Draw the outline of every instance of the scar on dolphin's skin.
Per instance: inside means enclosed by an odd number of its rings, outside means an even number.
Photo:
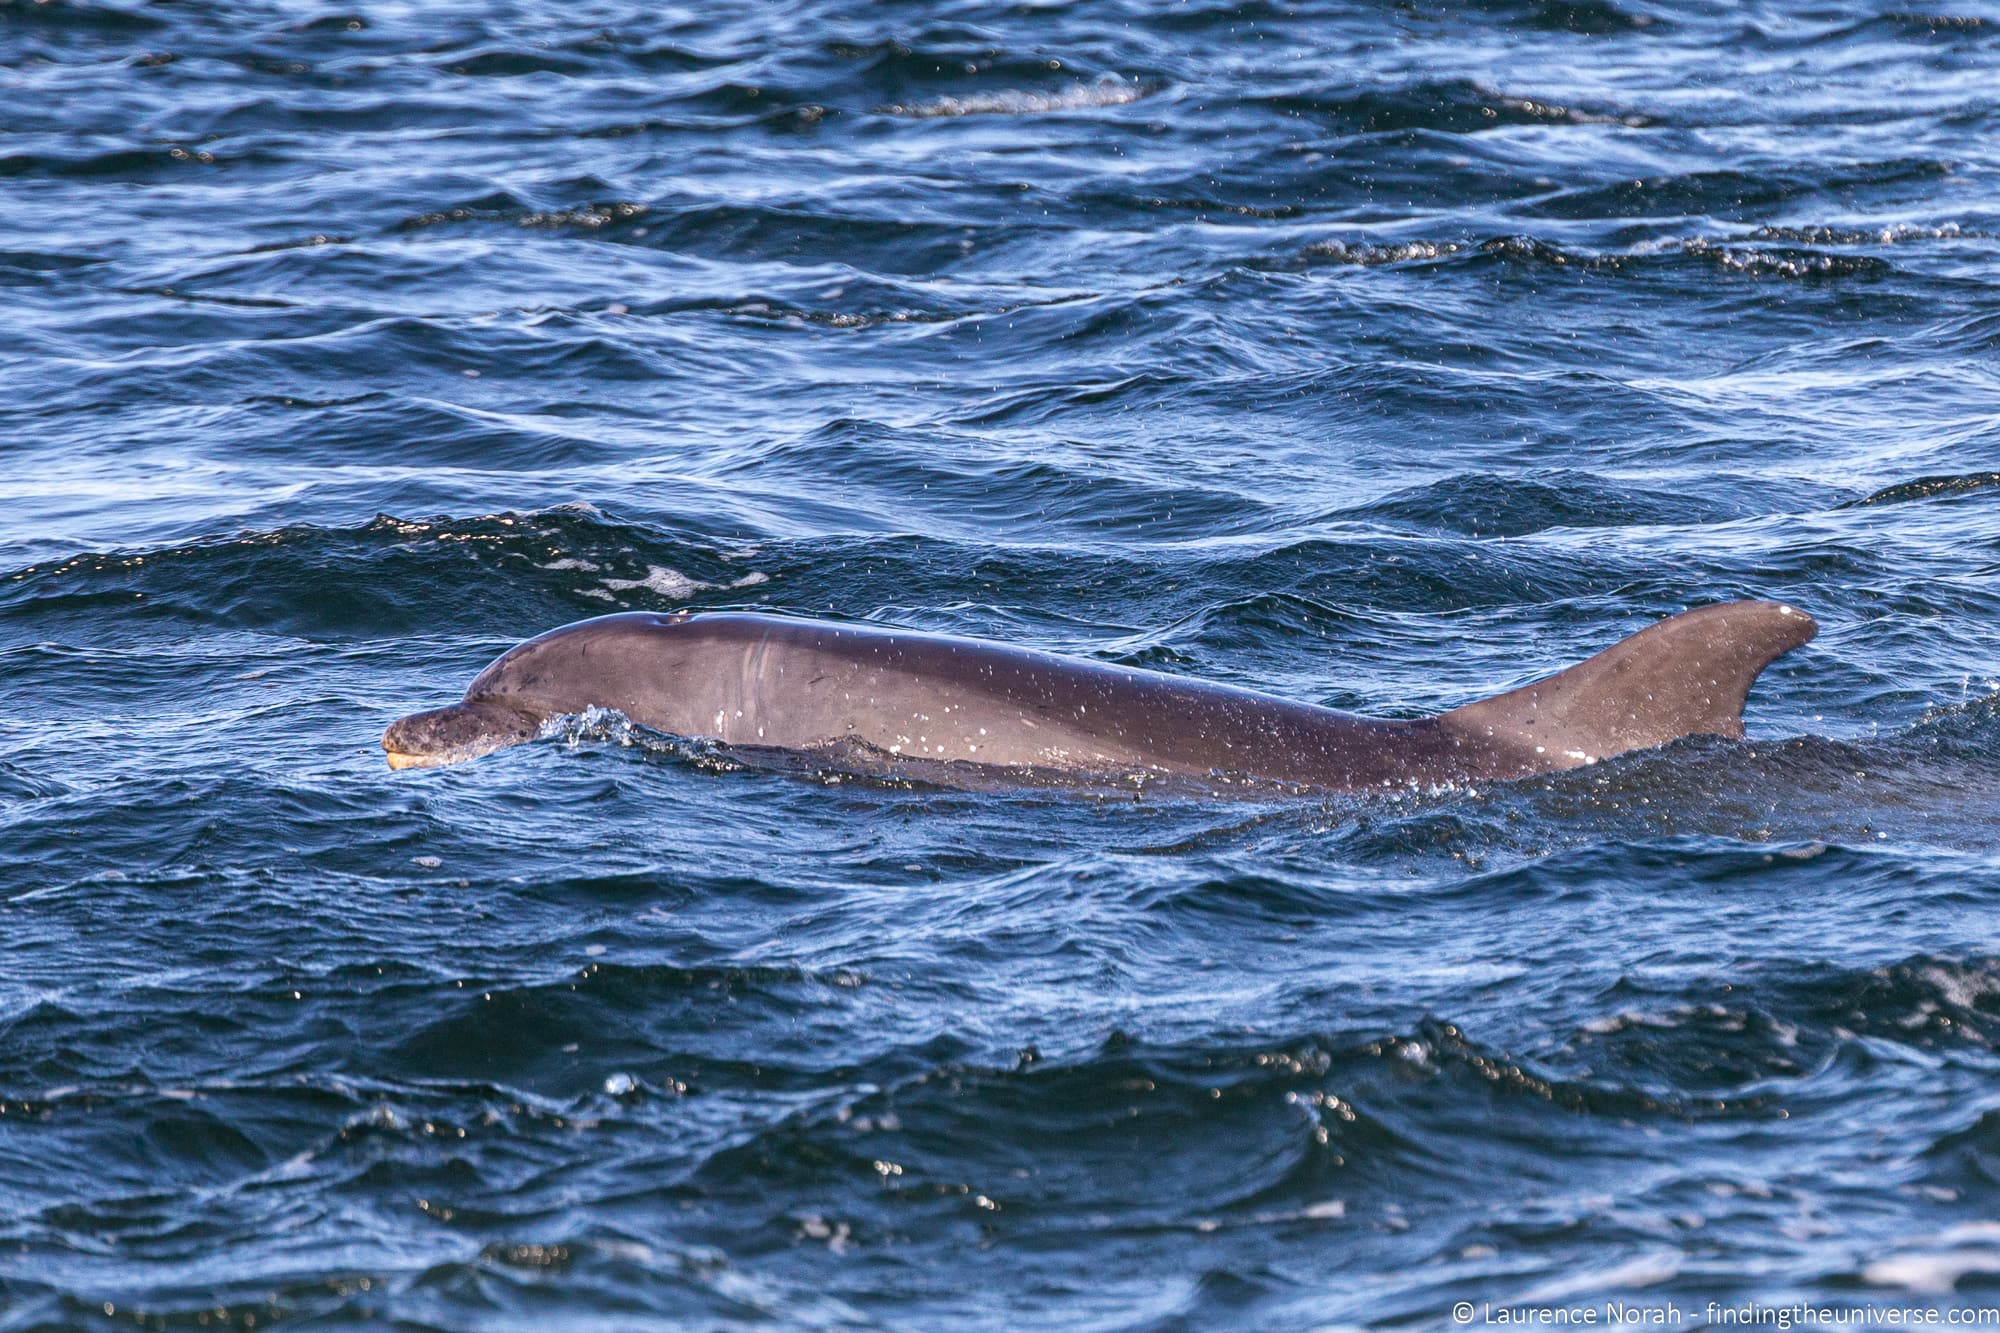
[[[1743,600],[1689,610],[1643,629],[1563,672],[1433,717],[1414,720],[1371,719],[1232,686],[966,638],[759,613],[624,613],[571,624],[520,644],[482,671],[459,703],[401,718],[382,741],[392,768],[452,764],[534,738],[549,718],[604,707],[658,731],[738,745],[805,750],[857,740],[894,756],[1092,775],[1143,772],[1203,777],[1219,773],[1326,789],[1512,778],[1565,769],[1698,733],[1740,738],[1746,693],[1766,665],[1816,634],[1813,618],[1785,604]]]

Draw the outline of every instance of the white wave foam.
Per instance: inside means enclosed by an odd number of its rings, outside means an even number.
[[[893,104],[881,108],[882,113],[917,118],[937,118],[979,115],[1006,115],[1037,114],[1123,105],[1137,101],[1149,91],[1139,84],[1118,80],[1107,80],[1094,83],[1079,83],[1051,92],[1008,90],[941,97],[925,103]]]
[[[636,579],[605,579],[601,581],[603,588],[615,593],[643,588],[672,600],[685,600],[701,591],[753,587],[769,581],[769,575],[754,570],[739,578],[724,584],[695,579],[669,567],[651,565],[643,577]],[[611,595],[592,593],[588,595]]]
[[[2000,1222],[1986,1221],[1953,1226],[1935,1237],[1929,1248],[1890,1256],[1865,1265],[1860,1274],[1871,1285],[1900,1287],[1908,1291],[1929,1294],[1947,1294],[1954,1291],[1959,1281],[1970,1274],[2000,1274]]]

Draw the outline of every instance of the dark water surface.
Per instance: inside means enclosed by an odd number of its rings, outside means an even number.
[[[1432,3],[143,4],[11,0],[0,7],[0,1328],[330,1325],[1200,1328],[1447,1324],[1454,1301],[2000,1305],[2000,13],[1990,6],[1526,0]],[[1246,802],[994,792],[751,769],[601,717],[475,765],[391,774],[376,739],[397,714],[445,702],[518,637],[615,608],[761,607],[984,635],[1397,715],[1457,705],[1569,663],[1669,611],[1739,595],[1792,601],[1825,627],[1752,695],[1751,744],[1698,740],[1546,780],[1381,799]]]

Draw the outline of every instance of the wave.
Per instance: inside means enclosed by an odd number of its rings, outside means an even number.
[[[134,34],[158,32],[169,26],[168,20],[147,8],[125,5],[87,3],[83,0],[8,0],[0,9],[0,17],[13,24],[50,30],[73,30],[111,34]]]
[[[2000,487],[2000,472],[1979,472],[1974,473],[1923,477],[1881,488],[1859,499],[1847,502],[1843,507],[1863,507],[1919,501],[1976,494]]]
[[[1299,264],[1308,267],[1321,263],[1448,272],[1455,266],[1490,264],[1648,278],[1672,274],[1692,263],[1702,268],[1750,278],[1831,279],[1889,276],[1900,271],[1888,258],[1842,251],[1952,239],[1964,234],[1953,228],[1915,228],[1865,233],[1818,227],[1760,227],[1737,235],[1652,239],[1624,248],[1586,248],[1528,235],[1504,235],[1481,240],[1328,238],[1310,243],[1298,252]],[[1815,240],[1827,248],[1772,243],[1787,240]]]
[[[1832,195],[1849,208],[1873,194],[1886,196],[1908,184],[1951,174],[1952,163],[1928,158],[1893,159],[1788,168],[1761,174],[1732,169],[1701,170],[1646,177],[1609,184],[1566,187],[1525,210],[1533,214],[1554,219],[1696,216],[1741,217],[1754,211]]]
[[[1520,125],[1600,125],[1642,128],[1656,123],[1652,117],[1631,111],[1560,103],[1553,100],[1502,93],[1470,80],[1427,80],[1337,94],[1294,92],[1273,93],[1254,100],[1250,106],[1287,117],[1309,119],[1346,135],[1381,135],[1420,130],[1449,134],[1469,134]]]
[[[1625,482],[1573,471],[1542,471],[1507,475],[1461,472],[1421,487],[1400,491],[1362,505],[1335,511],[1329,517],[1371,520],[1404,527],[1491,537],[1517,537],[1561,527],[1701,524],[1742,517],[1745,510],[1678,493],[1656,486]]]
[[[455,609],[468,624],[532,626],[603,613],[605,601],[683,600],[692,593],[719,590],[743,594],[769,580],[727,543],[682,543],[665,531],[613,523],[585,505],[535,512],[431,523],[382,516],[356,530],[300,526],[143,551],[83,555],[22,568],[8,578],[0,610],[16,616],[96,615],[102,608],[145,600],[152,614],[245,628],[333,635],[435,632],[436,588],[456,584]]]
[[[911,104],[889,104],[880,108],[880,114],[921,119],[1000,115],[1038,115],[1131,105],[1148,95],[1149,88],[1137,83],[1109,80],[1092,83],[1078,83],[1049,91],[995,90],[942,96]]]

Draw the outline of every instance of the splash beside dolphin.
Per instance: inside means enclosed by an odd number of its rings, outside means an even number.
[[[578,622],[522,643],[481,672],[458,704],[401,718],[381,741],[393,768],[454,763],[534,738],[546,720],[596,707],[615,710],[647,728],[734,745],[804,750],[858,741],[894,756],[1097,775],[1149,772],[1204,778],[1218,774],[1329,789],[1504,779],[1565,769],[1698,733],[1740,738],[1746,693],[1767,664],[1817,633],[1813,618],[1784,604],[1744,601],[1697,608],[1656,623],[1557,675],[1433,717],[1415,720],[1371,719],[1245,689],[966,638],[758,613],[625,613]]]

